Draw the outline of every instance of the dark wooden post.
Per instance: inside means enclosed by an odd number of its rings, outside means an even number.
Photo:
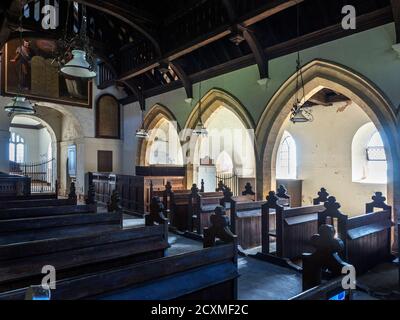
[[[75,183],[73,182],[71,182],[70,186],[70,190],[68,196],[69,199],[75,199],[75,200],[77,199],[76,190]]]
[[[216,206],[214,213],[210,217],[210,222],[211,226],[204,228],[203,233],[204,237],[203,244],[204,248],[213,247],[216,243],[217,238],[225,243],[232,243],[237,241],[237,236],[233,234],[229,228],[229,219],[225,213],[225,208],[222,206]]]
[[[225,186],[222,180],[221,179],[218,183],[218,185],[216,191],[217,192],[223,192],[223,191],[225,188]]]
[[[107,207],[109,212],[112,213],[110,212],[122,213],[122,209],[120,196],[118,191],[115,189],[114,189],[111,196],[110,202],[109,202]]]
[[[327,201],[328,201],[329,194],[325,188],[321,188],[319,192],[317,193],[318,195],[318,197],[313,199],[313,205],[318,205]]]
[[[200,235],[200,219],[199,200],[200,202],[199,190],[197,186],[197,184],[193,184],[191,189],[191,193],[189,196],[189,204],[188,209],[189,211],[187,215],[187,219],[188,219],[187,223],[189,231],[193,231],[193,216],[197,216],[197,230]]]
[[[271,253],[270,252],[270,224],[269,226],[270,211],[271,209],[277,211],[278,208],[283,208],[277,204],[278,200],[279,200],[274,191],[270,191],[268,196],[266,198],[267,202],[266,203],[262,205],[262,240],[262,253],[266,255]]]
[[[312,245],[317,249],[312,254],[308,253],[303,253],[303,273],[302,278],[303,292],[321,284],[322,276],[322,271],[328,270],[332,276],[337,277],[341,275],[343,267],[349,265],[339,257],[339,253],[344,250],[344,242],[338,238],[335,238],[335,230],[333,226],[324,224],[319,227],[319,233],[313,236],[311,240]]]
[[[279,204],[285,206],[290,206],[290,197],[287,193],[287,190],[284,185],[280,185],[277,190],[276,194],[276,198],[277,196],[279,200]]]
[[[236,233],[236,217],[234,213],[236,208],[236,203],[233,199],[233,194],[230,188],[226,187],[223,191],[223,197],[220,201],[220,206],[221,204],[224,208],[229,210],[230,224],[230,228],[233,233]],[[226,205],[228,203],[229,203],[229,207],[228,209]],[[225,213],[226,215],[226,210]]]
[[[204,180],[202,178],[201,183],[200,193],[201,192],[205,192],[204,184]]]
[[[340,210],[341,205],[337,202],[335,197],[330,196],[326,202],[325,201],[324,207],[327,209],[318,213],[318,228],[325,224],[334,225],[334,219],[337,219],[337,229],[338,237],[343,241],[344,245],[343,255],[344,259],[347,259],[347,250],[346,246],[347,232],[347,228],[348,216],[343,214]]]
[[[93,183],[90,183],[88,187],[88,192],[87,197],[85,202],[87,205],[96,204],[95,197],[95,187]]]

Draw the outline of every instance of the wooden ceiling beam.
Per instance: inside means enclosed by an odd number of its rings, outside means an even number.
[[[391,4],[396,31],[396,43],[400,43],[400,0],[391,0]]]
[[[121,1],[110,0],[73,0],[79,3],[86,6],[97,10],[106,14],[114,17],[124,22],[131,27],[136,30],[152,43],[158,55],[161,55],[161,48],[157,39],[157,36],[137,22],[135,21],[142,21],[146,22],[150,24],[155,24],[155,17],[152,17],[149,13],[139,9],[131,6]],[[35,1],[36,0],[28,0],[27,3]]]
[[[360,32],[386,24],[393,21],[392,12],[390,7],[387,7],[362,15],[358,17],[358,28],[354,31],[344,30],[340,24],[327,27],[322,29],[317,32],[313,32],[264,49],[265,53],[271,60],[294,52],[316,46],[326,42],[332,41]],[[192,83],[196,83],[202,81],[230,72],[253,65],[255,61],[253,53],[234,59],[213,67],[207,70],[203,70],[189,76]],[[181,88],[180,82],[175,82],[166,86],[153,88],[145,91],[144,94],[146,98],[162,94],[169,91]],[[136,101],[135,97],[128,97],[122,100],[122,104],[128,104]],[[293,72],[295,71],[294,65],[295,61],[293,63]]]
[[[267,58],[266,54],[264,50],[253,31],[252,31],[247,28],[246,27],[243,31],[243,36],[250,48],[253,54],[258,67],[259,72],[260,76],[260,79],[269,79],[269,62]]]
[[[184,70],[177,60],[170,62],[170,64],[169,64],[171,68],[175,73],[181,81],[185,89],[186,95],[188,99],[193,99],[193,87],[192,83]]]
[[[146,109],[146,101],[143,92],[136,84],[133,80],[128,80],[130,81],[117,81],[116,84],[121,84],[130,91],[131,91],[134,96],[139,103],[141,110],[145,111]]]
[[[228,24],[212,32],[197,39],[196,39],[182,47],[175,49],[174,51],[164,55],[159,59],[145,65],[126,72],[120,76],[120,80],[125,81],[158,66],[160,61],[168,61],[170,62],[194,51],[211,43],[221,39],[231,34],[232,34],[232,24]],[[304,1],[305,0],[275,0],[273,1],[267,1],[266,5],[259,9],[254,13],[249,14],[242,18],[238,18],[237,24],[247,27],[252,25],[266,18],[278,13]]]

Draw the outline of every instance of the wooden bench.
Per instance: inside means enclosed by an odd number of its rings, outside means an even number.
[[[261,246],[261,224],[262,206],[267,202],[263,201],[251,201],[249,202],[239,201],[243,199],[237,199],[236,200],[234,196],[230,203],[230,217],[231,229],[238,237],[238,244],[244,249],[246,249]]]
[[[97,205],[64,205],[62,206],[52,206],[25,208],[8,209],[4,210],[0,210],[0,220],[7,220],[27,218],[33,218],[50,216],[67,215],[75,214],[92,213],[97,213]]]
[[[36,199],[16,200],[4,201],[0,201],[0,211],[1,213],[4,209],[17,208],[27,208],[40,207],[61,206],[76,205],[77,203],[77,199],[71,199],[67,198],[69,199]]]
[[[215,207],[221,205],[221,199],[224,197],[223,192],[195,192],[190,195],[189,201],[189,215],[194,218],[191,220],[194,221],[194,228],[190,226],[189,231],[193,231],[193,228],[198,234],[202,234],[202,231],[204,228],[209,226],[210,217],[214,212]]]
[[[56,270],[58,279],[106,270],[112,267],[121,267],[130,263],[156,259],[164,256],[164,252],[168,247],[168,235],[164,224],[154,226],[138,227],[127,229],[120,229],[109,231],[78,235],[72,237],[34,241],[0,246],[0,291],[10,290],[28,286],[38,283],[43,276],[41,272],[44,265],[52,265]]]
[[[229,232],[227,218],[216,214],[211,218],[212,224],[209,229],[204,230],[204,249],[192,252],[138,263],[134,261],[123,266],[115,266],[106,270],[93,272],[87,274],[56,280],[56,289],[51,291],[51,299],[56,300],[98,299],[103,300],[165,300],[169,299],[224,300],[233,300],[237,298],[237,279],[238,275],[237,262],[236,237]],[[24,300],[28,287],[16,290],[0,293],[0,300]]]
[[[56,238],[79,235],[94,231],[106,231],[120,229],[122,225],[122,213],[97,213],[95,214],[82,214],[66,215],[32,218],[5,220],[0,220],[0,245],[6,244],[23,242]]]
[[[318,232],[318,212],[323,211],[324,205],[317,205],[295,208],[283,207],[278,204],[279,199],[272,190],[267,197],[267,201],[262,207],[262,252],[257,254],[257,257],[270,262],[300,270],[301,268],[293,264],[291,260],[301,257],[302,253],[312,250],[310,242],[311,237]],[[271,239],[275,239],[276,249],[270,249]],[[275,230],[271,224],[271,214],[275,219]]]
[[[327,223],[335,225],[339,237],[343,240],[345,247],[343,258],[354,266],[359,274],[364,273],[380,263],[393,261],[394,258],[391,250],[392,228],[393,224],[392,219],[392,208],[385,204],[385,199],[382,193],[378,192],[372,197],[373,202],[366,204],[366,214],[353,217],[349,217],[340,211],[340,205],[334,197],[330,197],[325,205],[325,210],[319,213],[318,222],[319,225]],[[377,208],[382,210],[374,212]]]

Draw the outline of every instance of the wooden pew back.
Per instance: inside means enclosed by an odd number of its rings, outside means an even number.
[[[0,201],[0,212],[4,209],[19,208],[26,208],[43,207],[58,206],[77,205],[77,200],[76,198],[74,199],[36,199],[20,200]]]
[[[93,231],[105,231],[119,229],[122,225],[122,214],[118,213],[104,213],[100,214],[87,214],[65,215],[45,217],[7,220],[0,221],[0,244],[6,244],[56,238],[78,235]]]
[[[373,197],[374,202],[366,204],[366,211],[370,213],[348,218],[348,216],[339,211],[340,205],[334,197],[330,197],[325,205],[326,210],[319,215],[319,225],[329,222],[336,219],[336,227],[339,238],[343,240],[345,247],[343,258],[354,266],[359,274],[364,273],[380,263],[391,261],[393,258],[391,251],[392,225],[393,227],[392,216],[392,208],[384,203],[385,199],[381,193],[376,193]],[[373,212],[375,208],[382,208],[377,212]]]
[[[311,237],[318,232],[318,213],[324,210],[324,206],[320,205],[295,208],[282,207],[278,203],[279,199],[272,190],[267,198],[267,203],[262,208],[262,254],[271,254],[270,245],[270,236],[276,237],[276,254],[279,258],[292,259],[300,257],[305,252],[312,250],[310,243]],[[270,219],[271,213],[275,215],[275,224],[276,230],[271,232]]]
[[[51,239],[0,246],[1,263],[0,272],[0,291],[4,291],[40,283],[42,277],[41,270],[44,265],[53,265],[57,271],[57,279],[99,271],[115,266],[123,266],[128,263],[137,262],[163,257],[168,245],[166,228],[162,225],[148,227],[142,227],[88,234],[65,238]]]
[[[178,299],[201,299],[232,300],[237,299],[237,257],[236,236],[229,232],[227,217],[220,213],[212,215],[211,226],[205,229],[204,245],[205,249],[184,254],[171,256],[139,263],[129,263],[123,267],[119,265],[108,269],[57,280],[56,289],[51,292],[52,299],[57,300],[93,299],[116,300],[153,300]],[[23,288],[16,290],[0,293],[0,300],[23,300],[28,288]],[[217,242],[223,241],[224,245],[216,246]]]
[[[238,237],[238,244],[244,249],[253,248],[261,245],[261,227],[262,221],[261,217],[262,211],[262,206],[265,205],[266,201],[260,201],[238,202],[233,198],[230,204],[230,213],[231,229]]]
[[[51,216],[64,215],[76,214],[91,213],[97,213],[97,205],[66,205],[64,206],[58,206],[23,208],[8,209],[0,210],[0,220],[7,220],[27,218],[31,218]]]

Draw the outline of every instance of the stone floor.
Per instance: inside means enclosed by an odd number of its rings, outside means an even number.
[[[247,256],[240,256],[238,259],[238,267],[240,275],[238,282],[238,298],[241,300],[286,300],[301,293],[302,282],[300,273],[290,269],[278,266]],[[172,255],[181,254],[202,249],[202,243],[198,241],[192,240],[170,232],[169,237],[169,242],[171,246],[167,251],[166,255]],[[364,283],[381,283],[381,286],[388,287],[385,281],[392,283],[395,276],[395,271],[391,268],[385,268],[376,270],[362,278]],[[139,226],[144,225],[144,219],[139,219],[125,214],[123,224],[124,228]],[[381,298],[365,292],[357,291],[353,295],[354,300],[372,300]],[[260,248],[246,252],[248,254],[256,253]],[[382,275],[384,280],[382,281]]]

